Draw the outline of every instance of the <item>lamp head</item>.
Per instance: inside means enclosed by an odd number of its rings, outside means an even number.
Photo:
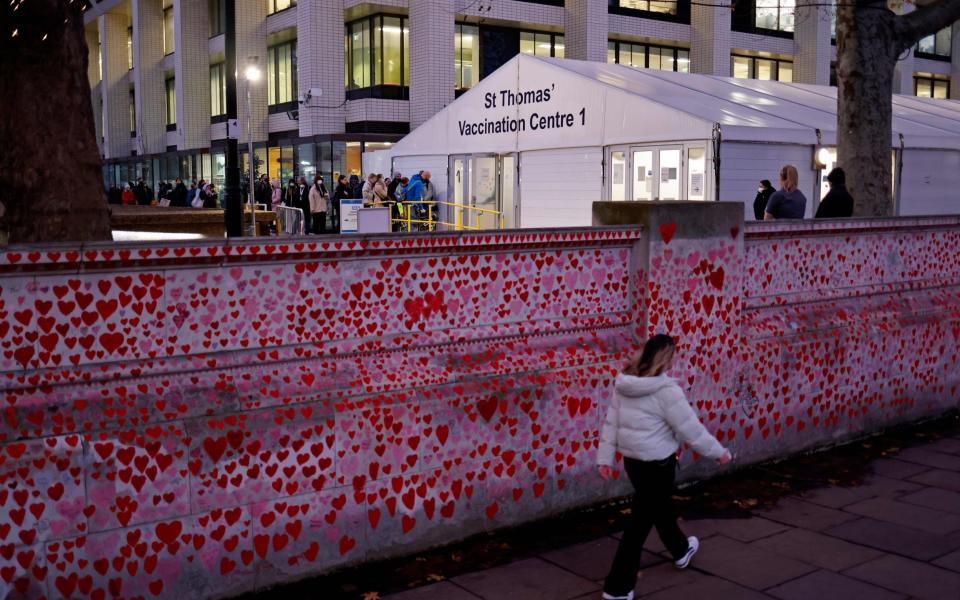
[[[254,82],[259,80],[261,76],[261,72],[259,68],[255,65],[252,64],[247,66],[244,72],[244,77],[249,81]]]

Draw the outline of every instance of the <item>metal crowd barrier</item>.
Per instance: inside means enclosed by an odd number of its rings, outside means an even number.
[[[284,206],[275,206],[273,210],[277,213],[278,229],[280,233],[290,235],[305,235],[304,227],[305,223],[304,216],[302,209]]]

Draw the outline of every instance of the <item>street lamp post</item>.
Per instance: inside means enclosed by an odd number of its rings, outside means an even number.
[[[227,237],[237,237],[242,235],[242,200],[240,196],[238,154],[238,131],[229,131],[231,122],[236,123],[237,116],[237,76],[236,53],[235,0],[224,0],[225,73],[226,77],[226,114],[228,129],[225,152],[225,160],[223,198],[225,225]]]
[[[247,60],[247,66],[244,73],[246,82],[247,110],[247,126],[249,171],[248,182],[248,198],[251,214],[251,223],[250,236],[257,236],[256,223],[254,190],[255,182],[255,168],[254,145],[252,133],[252,107],[251,92],[252,84],[260,79],[261,73],[257,65],[259,57],[251,56]]]

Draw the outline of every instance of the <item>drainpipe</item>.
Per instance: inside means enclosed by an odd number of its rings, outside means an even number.
[[[901,185],[903,165],[903,155],[905,147],[904,135],[899,132],[899,152],[897,156],[896,167],[896,172],[895,179],[893,183],[895,187],[894,198],[895,205],[894,208],[894,215],[899,216],[899,209],[901,201]]]
[[[721,174],[720,167],[721,166],[720,151],[722,140],[722,135],[720,123],[715,123],[713,127],[712,136],[713,159],[715,180],[715,201],[719,201],[720,183]]]

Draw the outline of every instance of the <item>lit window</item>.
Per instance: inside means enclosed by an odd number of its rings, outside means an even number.
[[[794,18],[795,0],[756,0],[755,9],[755,24],[756,28],[788,32],[794,32]]]
[[[640,11],[676,15],[679,2],[675,0],[658,1],[656,0],[618,0],[618,6],[622,8]]]
[[[785,82],[793,82],[793,62],[785,60],[732,55],[731,60],[731,73],[734,78],[766,80]]]
[[[133,69],[133,31],[131,26],[127,30],[127,58],[128,70]]]
[[[210,70],[211,117],[217,117],[226,114],[226,79],[225,66],[222,62],[217,64],[211,65]]]
[[[918,73],[914,75],[915,85],[915,96],[939,99],[949,99],[949,93],[950,79],[944,76],[936,75],[928,73]]]
[[[457,24],[454,41],[455,49],[454,63],[455,67],[455,89],[460,90],[469,89],[479,81],[479,32],[478,27],[469,25]]]
[[[168,130],[175,129],[176,123],[176,92],[175,79],[171,78],[166,80],[166,124]]]
[[[637,68],[645,68],[683,72],[689,72],[689,50],[666,46],[639,44],[611,40],[608,44],[608,62],[620,64]]]
[[[268,14],[272,14],[286,9],[296,5],[296,0],[268,0]]]
[[[129,92],[129,122],[130,134],[133,138],[136,134],[136,117],[135,96],[135,92],[132,88]]]
[[[948,59],[951,55],[951,27],[949,26],[934,34],[924,37],[918,42],[917,49],[918,53],[939,57],[944,57]]]
[[[163,9],[163,42],[164,54],[167,55],[175,52],[174,19],[174,15],[173,6]]]
[[[208,8],[209,10],[209,36],[213,37],[224,33],[225,9],[225,4],[224,0],[209,0]]]
[[[267,78],[268,106],[281,105],[295,101],[297,85],[296,80],[296,41],[291,41],[268,48],[267,63]]]
[[[344,59],[345,87],[350,98],[371,97],[404,98],[409,81],[409,37],[408,20],[403,17],[376,15],[348,24],[345,28]]]
[[[565,53],[564,40],[564,36],[555,34],[530,32],[520,32],[520,52],[531,55],[563,58]]]

